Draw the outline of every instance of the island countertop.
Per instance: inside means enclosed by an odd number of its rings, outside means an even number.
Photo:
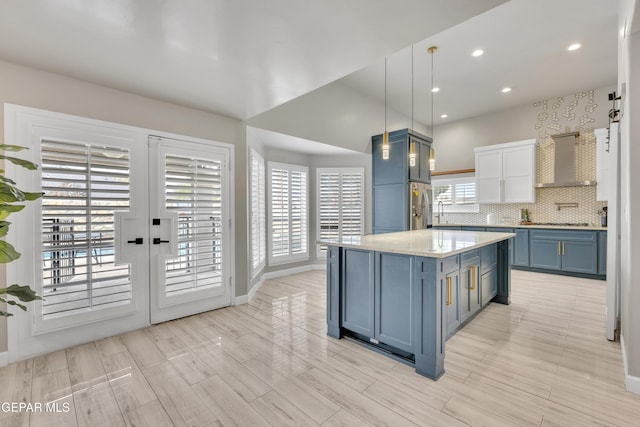
[[[412,255],[435,258],[443,258],[485,246],[514,237],[515,233],[493,232],[483,232],[448,230],[426,229],[428,230],[419,230],[360,236],[346,237],[336,240],[320,240],[319,243],[331,246]]]

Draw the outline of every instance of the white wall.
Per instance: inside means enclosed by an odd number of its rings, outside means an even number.
[[[532,104],[521,105],[521,106],[481,116],[475,117],[437,126],[435,130],[433,146],[436,154],[436,171],[444,171],[471,168],[475,167],[474,147],[510,142],[538,137],[539,130],[535,129],[538,111]],[[587,127],[600,128],[608,127],[607,111],[609,107],[607,94],[615,90],[615,85],[595,89],[595,101],[598,105],[596,111],[592,116],[596,122],[589,123]],[[573,98],[574,94],[557,94],[567,99]],[[578,122],[577,117],[573,122],[573,128]],[[583,113],[577,113],[578,118]]]
[[[384,105],[378,100],[367,97],[342,84],[335,82],[330,84],[248,120],[248,125],[344,148],[363,153],[371,153],[371,136],[384,132]],[[387,131],[411,128],[411,118],[389,108],[387,112]],[[428,129],[416,119],[414,123],[414,130],[430,136]],[[381,83],[381,91],[385,88]]]
[[[10,103],[108,121],[214,140],[235,145],[236,162],[235,175],[236,194],[246,194],[246,164],[243,160],[246,152],[244,126],[237,120],[115,90],[66,77],[0,61],[0,104]],[[247,244],[246,197],[236,197],[235,213],[236,217],[235,229],[236,261],[235,281],[237,296],[246,294]],[[7,350],[6,322],[4,318],[0,318],[0,353]],[[0,114],[0,135],[4,135],[4,114]],[[4,273],[0,277],[0,282],[4,282]],[[13,141],[4,141],[9,144]]]

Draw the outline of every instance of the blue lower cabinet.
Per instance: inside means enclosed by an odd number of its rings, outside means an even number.
[[[460,274],[460,293],[459,302],[461,317],[461,322],[464,322],[474,314],[481,308],[480,283],[479,277],[480,267],[480,257],[478,256],[473,258],[461,261]]]
[[[482,227],[469,226],[466,226],[462,227],[462,230],[467,231],[477,231],[482,232],[486,231],[486,228]]]
[[[462,229],[460,226],[454,226],[438,225],[434,225],[433,227],[434,229],[443,230],[456,230],[458,231]]]
[[[374,289],[372,285],[374,278],[374,252],[344,248],[341,273],[343,277],[342,298],[342,326],[354,332],[370,337],[374,337]]]
[[[444,275],[441,280],[441,286],[443,290],[443,298],[444,312],[443,316],[445,323],[445,335],[447,339],[454,335],[461,323],[461,317],[459,301],[460,280],[459,279],[459,270],[457,269]]]
[[[560,270],[564,272],[594,275],[598,275],[598,243],[596,231],[568,230],[530,230],[530,267],[554,270]]]
[[[586,241],[576,241],[566,240],[562,242],[562,268],[564,271],[588,274],[597,274],[597,244],[595,241],[595,232],[594,234],[594,241],[584,242]]]
[[[607,259],[607,231],[598,231],[598,275],[606,275]]]
[[[410,353],[414,353],[414,294],[413,277],[415,257],[404,255],[377,252],[375,256],[375,280],[374,284],[375,292],[375,333],[373,337],[379,341]]]
[[[560,270],[562,266],[561,252],[561,242],[558,240],[532,239],[530,242],[530,266],[532,267],[556,270]]]
[[[497,270],[498,269],[494,268],[482,274],[480,279],[481,286],[482,307],[486,306],[497,294]]]
[[[529,266],[530,262],[529,257],[529,230],[517,228],[514,231],[516,235],[512,240],[513,249],[512,258],[512,265],[521,266]]]

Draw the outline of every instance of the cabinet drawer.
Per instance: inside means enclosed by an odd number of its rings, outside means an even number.
[[[579,230],[574,231],[570,230],[553,230],[545,229],[543,230],[529,230],[531,240],[550,240],[575,241],[596,242],[597,236],[595,231]]]
[[[460,262],[462,264],[472,264],[479,265],[480,250],[476,249],[468,252],[463,253],[459,256],[461,257]]]

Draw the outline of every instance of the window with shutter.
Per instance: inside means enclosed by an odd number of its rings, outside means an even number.
[[[251,149],[250,154],[251,179],[250,188],[251,205],[250,222],[251,246],[251,260],[252,272],[255,273],[264,267],[265,263],[266,253],[265,243],[266,237],[265,228],[266,226],[265,197],[265,161],[255,150]]]
[[[42,314],[44,320],[109,307],[131,303],[132,293],[129,264],[119,265],[114,264],[115,241],[114,211],[128,211],[130,206],[129,151],[123,148],[98,146],[87,144],[43,140],[41,144],[42,166],[42,246]]]
[[[308,208],[307,204],[308,180],[308,168],[301,166],[268,162],[268,167],[270,195],[270,207],[269,211],[270,239],[269,264],[275,264],[308,259]]]
[[[432,179],[432,183],[434,194],[434,204],[443,203],[444,212],[458,213],[471,212],[479,212],[479,205],[476,198],[476,184],[475,177],[466,177],[462,178],[444,178]]]
[[[317,236],[322,240],[336,240],[344,237],[364,235],[364,168],[317,168],[317,203],[318,207]],[[326,245],[318,245],[317,253],[318,257],[326,257]]]

